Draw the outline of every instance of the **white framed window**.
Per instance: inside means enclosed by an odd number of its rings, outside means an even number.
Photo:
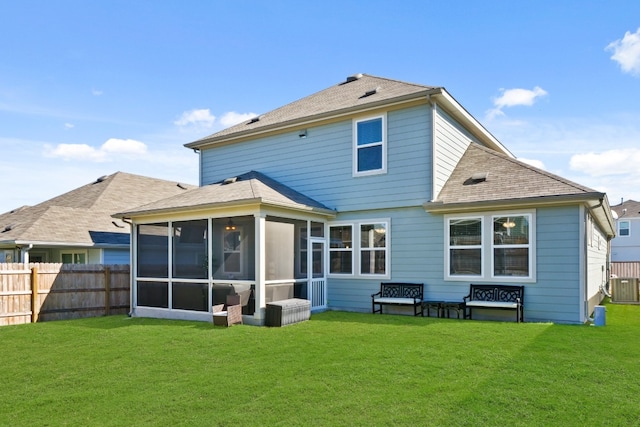
[[[449,215],[445,217],[445,245],[446,249],[445,260],[445,280],[487,280],[503,282],[535,282],[535,211],[513,211],[497,213],[476,214],[465,216]]]
[[[342,225],[333,225],[329,227],[329,274],[353,275],[353,263],[354,253],[353,248],[354,240],[352,223]]]
[[[387,149],[386,144],[386,114],[359,119],[353,121],[353,176],[360,176],[386,173],[386,153]]]
[[[347,223],[329,225],[329,275],[336,276],[347,276],[355,278],[365,278],[369,277],[384,278],[390,277],[390,270],[389,266],[390,254],[389,243],[390,219],[382,220],[364,220]]]
[[[448,219],[447,225],[448,245],[448,275],[462,277],[468,276],[477,277],[482,277],[484,272],[483,269],[483,217],[454,217]]]
[[[618,221],[618,235],[621,237],[626,237],[630,236],[630,221],[626,220],[622,221]]]
[[[223,242],[223,273],[243,273],[242,240],[242,228],[234,226],[234,230],[224,230]]]
[[[61,262],[64,264],[87,264],[87,251],[62,251],[61,254]]]

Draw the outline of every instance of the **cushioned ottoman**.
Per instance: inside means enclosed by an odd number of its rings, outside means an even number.
[[[265,324],[267,326],[274,326],[278,327],[309,320],[311,304],[309,300],[295,298],[272,302],[271,302],[266,305]]]

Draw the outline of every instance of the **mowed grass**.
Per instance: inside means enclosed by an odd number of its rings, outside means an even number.
[[[475,321],[337,312],[314,314],[310,321],[277,329],[246,326],[220,328],[207,323],[130,318],[118,316],[0,327],[0,425],[5,426],[180,426],[291,426],[427,425],[438,426],[537,426],[636,425],[640,424],[640,306],[608,305],[606,327]]]

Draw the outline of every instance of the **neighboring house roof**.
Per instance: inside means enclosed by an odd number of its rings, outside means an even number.
[[[180,184],[174,182],[120,172],[111,175],[102,177],[93,182],[34,206],[25,206],[0,215],[0,244],[43,244],[56,246],[69,245],[100,246],[129,244],[129,226],[121,221],[116,221],[111,217],[113,213],[183,192],[196,186]]]
[[[214,144],[242,139],[249,136],[254,137],[259,134],[289,130],[306,126],[320,121],[338,118],[360,112],[410,102],[435,102],[462,123],[475,136],[485,144],[508,155],[512,154],[461,106],[443,87],[428,86],[410,83],[363,74],[357,74],[338,84],[249,120],[196,141],[185,145],[189,148],[198,149]]]
[[[583,202],[595,210],[595,214],[607,234],[613,236],[615,232],[611,213],[605,193],[599,192],[509,157],[478,144],[471,144],[466,151],[441,191],[436,200],[423,204],[426,210],[432,212],[454,212],[474,210],[504,206],[511,208],[521,206],[563,204],[570,202],[579,203]]]
[[[335,215],[335,211],[316,201],[278,182],[259,172],[253,171],[226,179],[220,182],[189,190],[181,194],[161,200],[127,211],[122,211],[113,216],[119,218],[128,218],[147,215],[218,208],[219,207],[253,204],[268,205],[303,211],[311,211],[331,216]]]
[[[627,200],[620,204],[611,207],[613,211],[617,214],[617,219],[632,218],[636,218],[640,217],[640,202],[632,200]]]

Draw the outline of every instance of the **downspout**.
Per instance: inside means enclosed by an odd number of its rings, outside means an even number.
[[[21,253],[20,258],[21,256],[22,263],[28,265],[29,263],[29,251],[33,248],[33,244],[29,244],[26,248],[22,247],[19,247]]]
[[[130,225],[130,244],[129,248],[130,254],[130,309],[128,313],[128,317],[133,317],[134,313],[134,304],[138,304],[134,299],[134,280],[137,275],[135,261],[134,252],[135,227],[132,221],[124,217],[120,219],[125,223]],[[135,245],[138,245],[136,240]]]

